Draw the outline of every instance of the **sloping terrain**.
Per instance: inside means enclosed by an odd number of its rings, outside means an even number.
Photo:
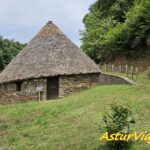
[[[114,61],[109,62],[109,64],[114,64],[116,66],[122,65],[123,66],[127,65],[130,66],[138,67],[139,71],[139,72],[143,72],[147,71],[147,70],[150,66],[150,56],[148,55],[146,56],[141,57],[143,56],[141,56],[137,58],[133,59],[132,57],[132,59],[128,59],[125,57],[118,57],[113,60]]]
[[[6,106],[0,105],[0,149],[23,150],[67,150],[85,150],[105,149],[104,142],[101,142],[98,140],[101,134],[98,129],[103,125],[102,118],[105,113],[109,111],[109,105],[113,102],[119,103],[122,102],[129,104],[131,108],[135,118],[136,124],[132,126],[132,130],[135,131],[140,132],[144,130],[150,131],[150,120],[149,116],[150,112],[150,80],[146,76],[142,76],[139,80],[139,84],[135,86],[126,85],[98,86],[82,92],[63,99],[52,101],[34,102],[22,104],[4,105]],[[134,144],[132,149],[140,150],[144,150],[149,149],[150,145],[145,142],[139,141]]]

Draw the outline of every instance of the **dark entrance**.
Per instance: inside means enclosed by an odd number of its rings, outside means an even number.
[[[57,77],[51,77],[47,79],[47,98],[48,100],[57,98],[58,96],[59,82],[59,78]]]

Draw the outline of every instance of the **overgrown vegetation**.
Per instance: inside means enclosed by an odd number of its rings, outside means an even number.
[[[132,113],[130,108],[127,106],[123,104],[112,103],[111,105],[109,113],[103,117],[104,125],[105,126],[101,129],[100,127],[100,130],[106,133],[107,132],[109,138],[111,135],[112,134],[116,134],[118,133],[123,135],[132,134],[131,127],[130,127],[132,123],[136,123],[135,122],[133,119]],[[119,141],[112,140],[114,141],[107,141],[106,147],[107,145],[108,149],[113,150],[127,149],[131,148],[132,144],[133,143],[129,140],[130,141],[118,140]]]
[[[150,131],[150,121],[149,117],[150,111],[150,81],[145,74],[144,76],[139,77],[138,85],[134,86],[128,85],[124,85],[98,86],[80,93],[58,100],[52,101],[32,102],[24,104],[16,104],[4,106],[0,105],[0,149],[9,150],[7,149],[16,150],[37,150],[41,149],[46,150],[61,150],[59,149],[66,150],[105,150],[105,141],[98,141],[101,135],[99,132],[99,126],[103,129],[103,116],[107,113],[109,109],[109,105],[113,103],[114,101],[118,103],[129,103],[133,113],[136,124],[130,128],[133,132],[136,131],[139,133],[142,131]],[[138,140],[133,145],[132,150],[148,150],[150,145],[146,142]]]
[[[119,55],[123,55],[131,57],[136,57],[145,53],[149,53],[150,49],[149,50],[147,40],[150,36],[150,0],[105,0],[107,1],[101,0],[97,0],[94,4],[90,6],[89,13],[85,16],[83,21],[85,25],[85,30],[81,32],[82,39],[83,43],[81,47],[89,56],[97,62],[104,61],[109,61]]]
[[[26,45],[24,44],[22,44],[18,42],[16,42],[13,40],[11,40],[5,39],[0,36],[0,72],[4,69],[7,64],[11,61],[13,57],[15,57],[20,50]]]

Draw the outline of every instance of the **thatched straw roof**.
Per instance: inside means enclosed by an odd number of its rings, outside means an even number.
[[[35,78],[51,76],[63,75],[76,74],[97,73],[99,72],[99,69],[95,63],[81,50],[74,44],[61,32],[59,28],[50,21],[40,30],[40,31],[29,43],[10,63],[1,73],[0,76],[0,83],[27,79],[31,78]]]

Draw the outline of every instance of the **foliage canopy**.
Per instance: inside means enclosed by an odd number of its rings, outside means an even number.
[[[134,57],[139,53],[147,53],[149,48],[147,43],[147,39],[150,38],[150,1],[148,0],[98,0],[93,4],[89,7],[89,13],[85,15],[83,21],[85,25],[85,30],[81,32],[81,39],[83,43],[81,47],[89,56],[97,62],[102,61],[108,61],[112,59],[118,55],[124,55]]]
[[[17,55],[17,54],[25,45],[26,44],[22,44],[18,42],[16,42],[13,40],[11,40],[5,39],[0,36],[0,71],[2,71],[5,67],[12,59],[13,57]]]

